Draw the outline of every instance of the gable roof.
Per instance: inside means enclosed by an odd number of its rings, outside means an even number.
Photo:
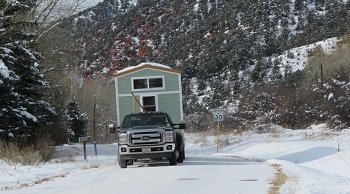
[[[168,66],[157,63],[153,63],[147,62],[146,63],[142,63],[136,66],[131,66],[126,68],[119,71],[112,75],[115,77],[115,78],[123,76],[134,72],[139,71],[143,69],[152,69],[156,70],[169,72],[171,73],[175,73],[179,74],[183,72],[181,70],[173,69]]]

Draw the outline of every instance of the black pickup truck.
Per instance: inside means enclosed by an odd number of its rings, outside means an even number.
[[[135,160],[140,159],[168,159],[170,165],[177,165],[177,163],[182,163],[185,158],[185,149],[184,134],[185,124],[174,124],[167,113],[159,112],[148,112],[144,113],[139,113],[126,115],[123,120],[122,125],[116,129],[112,124],[109,131],[113,133],[118,132],[118,161],[121,168],[127,168],[128,165],[132,165]]]

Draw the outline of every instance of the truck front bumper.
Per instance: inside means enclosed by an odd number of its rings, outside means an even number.
[[[135,146],[121,145],[120,144],[118,150],[119,158],[124,160],[133,159],[143,159],[147,158],[151,159],[170,158],[175,150],[175,143],[166,143],[162,145]]]

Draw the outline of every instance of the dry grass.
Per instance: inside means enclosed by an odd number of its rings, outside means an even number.
[[[198,137],[197,136],[194,140],[194,144],[199,145],[206,145],[208,142],[208,137],[211,136],[212,136],[212,132],[208,131],[203,131],[199,133],[197,134],[199,134]]]
[[[303,139],[308,139],[306,140],[315,139],[322,140],[329,139],[336,136],[336,134],[334,132],[330,131],[326,130],[328,131],[312,132],[305,132],[303,135]]]
[[[273,138],[279,138],[281,133],[279,130],[275,129],[271,129],[269,132],[269,136]]]
[[[289,180],[289,177],[283,172],[281,167],[279,166],[281,165],[274,164],[273,166],[277,171],[276,175],[271,181],[271,186],[268,192],[268,194],[279,194],[279,190],[283,184]]]
[[[10,186],[12,187],[6,186],[8,187],[1,188],[1,190],[9,190],[18,189],[31,186],[35,184],[41,184],[41,183],[50,181],[56,178],[60,178],[67,177],[65,176],[69,173],[64,173],[50,177],[46,177],[42,178],[36,180],[31,183],[22,183],[15,186]]]
[[[216,132],[206,131],[202,131],[204,132],[196,133],[197,135],[198,133],[197,137],[194,138],[194,144],[199,145],[206,145],[209,143],[213,143],[209,141],[212,141],[213,139],[212,140],[213,136],[215,140],[215,144],[218,144],[220,148],[221,147],[227,146],[231,144],[231,135],[234,135],[229,133],[221,134],[220,133],[219,138],[217,138],[217,134]]]
[[[337,51],[332,53],[327,53],[329,54],[323,52],[319,49],[315,49],[313,52],[313,57],[310,58],[305,68],[306,76],[305,74],[306,79],[304,81],[306,85],[310,85],[314,84],[318,82],[320,77],[320,66],[322,63],[323,71],[323,75],[325,79],[328,77],[332,78],[337,76],[340,72],[347,71],[343,73],[349,73],[350,63],[349,64],[350,57],[349,53],[350,51],[350,47],[344,45],[348,45],[350,41],[350,35],[347,38],[337,43]]]
[[[11,144],[7,145],[5,142],[0,142],[0,159],[2,159],[8,163],[10,165],[15,165],[19,164],[24,165],[36,165],[42,162],[45,162],[51,160],[54,156],[55,151],[54,147],[50,147],[50,142],[47,140],[43,140],[34,146],[21,148],[14,144],[9,143]]]
[[[83,167],[83,170],[91,169],[98,168],[101,166],[98,164],[90,164],[92,165]]]
[[[231,143],[230,139],[231,139],[229,135],[225,135],[219,138],[219,146],[222,147],[230,145]]]
[[[71,162],[75,162],[75,157],[72,155],[68,155],[68,156],[56,158],[55,161],[57,163],[64,163]]]
[[[32,147],[29,147],[21,149],[16,146],[11,144],[7,146],[3,142],[0,148],[0,158],[7,162],[10,165],[22,164],[23,165],[35,165],[39,163],[40,163],[41,159],[39,152],[34,150]]]
[[[54,147],[50,145],[52,145],[53,144],[51,140],[49,138],[45,138],[37,142],[36,147],[36,149],[39,153],[43,162],[46,162],[54,158],[55,152],[56,151]]]

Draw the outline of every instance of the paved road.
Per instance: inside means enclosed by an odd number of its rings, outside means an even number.
[[[185,162],[174,167],[169,165],[167,160],[154,162],[141,161],[137,162],[125,169],[120,169],[117,163],[99,168],[86,170],[47,182],[18,190],[5,192],[6,193],[41,194],[54,193],[75,193],[88,194],[92,193],[101,194],[115,193],[132,194],[165,194],[185,194],[189,193],[208,194],[214,193],[227,194],[237,193],[248,194],[258,194],[267,193],[270,186],[269,182],[274,175],[274,171],[273,167],[266,164],[239,158],[212,155],[192,154],[187,154]],[[114,145],[98,145],[98,153],[107,155],[116,153]],[[94,150],[92,145],[88,145],[88,153],[93,154]],[[72,149],[78,151],[81,147]]]

